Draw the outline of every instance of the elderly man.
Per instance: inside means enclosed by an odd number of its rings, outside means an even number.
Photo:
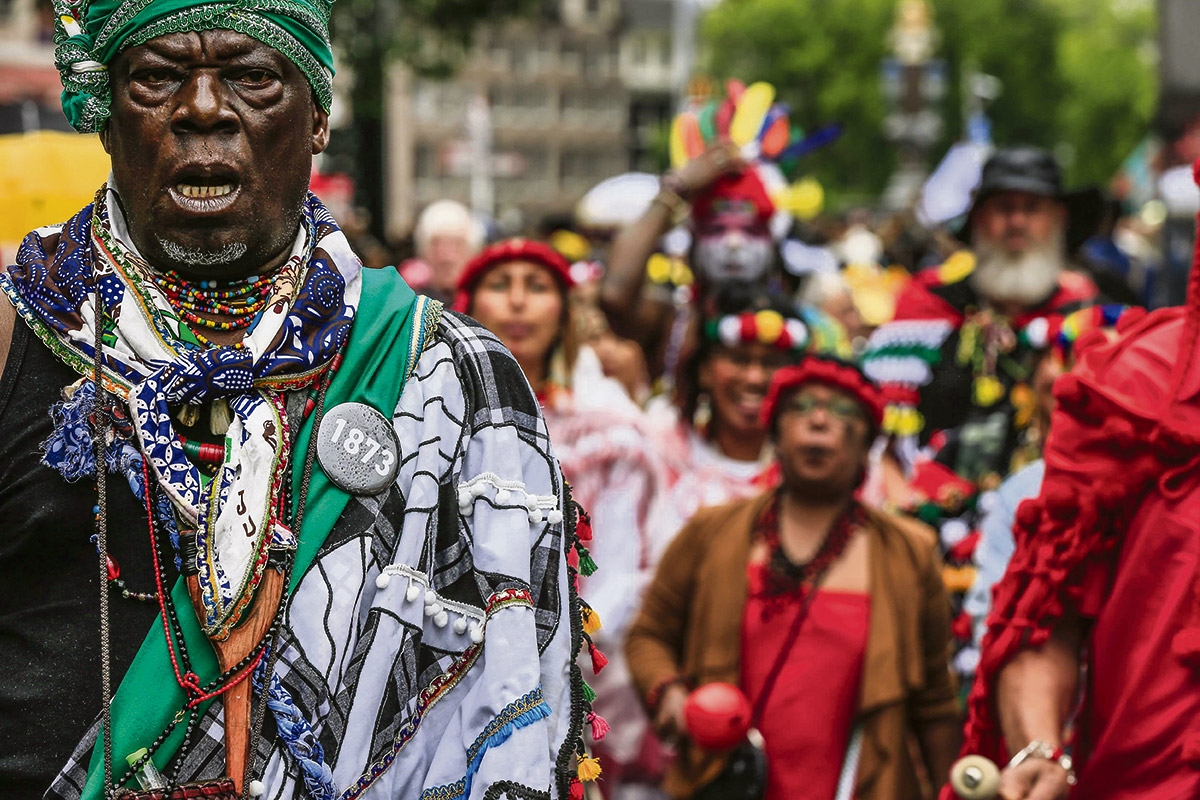
[[[452,200],[439,200],[426,207],[418,217],[413,233],[416,256],[400,265],[399,272],[412,287],[446,303],[452,302],[459,277],[464,266],[483,246],[485,234],[483,226],[464,205]]]
[[[948,569],[946,576],[956,611],[975,574],[971,561],[977,536],[969,533],[978,526],[977,493],[996,488],[1009,473],[1029,459],[1029,439],[1036,436],[1036,396],[1032,387],[1040,355],[1067,314],[1095,301],[1097,290],[1089,278],[1068,268],[1066,241],[1070,210],[1084,207],[1087,195],[1064,193],[1059,166],[1049,152],[1030,148],[999,149],[986,163],[962,234],[975,253],[959,252],[938,268],[918,274],[897,300],[895,320],[875,330],[864,358],[864,370],[881,383],[888,402],[883,431],[889,436],[889,451],[883,461],[887,499],[938,525]],[[960,616],[953,627],[961,648],[953,657],[956,671],[967,685],[978,661],[978,649],[970,644],[970,620]]]
[[[895,320],[875,331],[863,363],[867,373],[880,382],[889,399],[884,431],[895,438],[894,453],[910,468],[918,446],[925,446],[938,431],[950,433],[941,458],[951,470],[971,482],[995,483],[1009,472],[1008,462],[1032,410],[1031,375],[1037,351],[1047,345],[1046,334],[1055,319],[1092,302],[1098,292],[1089,278],[1070,269],[1066,243],[1070,204],[1082,207],[1084,195],[1064,193],[1059,166],[1050,153],[1028,147],[997,150],[984,166],[963,233],[974,254],[956,254],[940,268],[920,273],[898,300]]]
[[[664,787],[675,798],[740,796],[729,753],[707,752],[693,741],[684,712],[689,689],[716,682],[738,684],[754,708],[751,722],[766,743],[766,799],[850,797],[867,799],[910,800],[921,796],[909,739],[918,742],[926,771],[938,783],[947,775],[958,734],[958,715],[947,660],[948,608],[933,534],[918,522],[864,508],[855,497],[883,411],[878,389],[851,364],[813,356],[776,372],[762,413],[774,440],[781,485],[755,497],[697,512],[664,553],[625,648],[634,680],[663,737],[682,737],[681,758],[669,769]]]
[[[0,280],[0,520],[0,796],[97,799],[139,784],[158,793],[183,785],[183,796],[354,797],[563,797],[579,791],[573,771],[586,704],[573,658],[583,633],[565,552],[574,539],[575,510],[550,449],[536,402],[512,357],[491,334],[408,289],[393,271],[364,271],[331,216],[307,189],[312,157],[327,145],[331,71],[327,3],[298,0],[112,2],[56,6],[65,111],[78,130],[99,132],[112,161],[111,179],[76,217],[30,233]]]

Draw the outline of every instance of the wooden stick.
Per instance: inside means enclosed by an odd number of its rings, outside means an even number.
[[[249,609],[225,640],[210,639],[223,673],[244,659],[264,640],[278,609],[283,589],[283,574],[275,569],[269,567],[264,573]],[[249,676],[223,694],[226,764],[226,773],[241,794],[250,751],[252,680]],[[187,576],[187,585],[196,611],[203,621],[201,596],[197,575]]]

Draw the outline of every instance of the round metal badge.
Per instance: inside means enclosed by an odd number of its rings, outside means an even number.
[[[316,455],[319,465],[333,483],[342,489],[356,495],[372,495],[378,493],[394,481],[399,468],[399,441],[390,420],[373,407],[358,402],[346,402],[338,405],[326,412],[317,431]]]

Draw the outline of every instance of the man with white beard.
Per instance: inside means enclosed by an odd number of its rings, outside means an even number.
[[[893,439],[892,453],[909,470],[920,451],[933,441],[937,459],[961,478],[989,489],[1010,471],[1010,460],[1030,419],[1034,398],[1029,385],[1038,353],[1052,342],[1065,315],[1095,301],[1098,291],[1088,276],[1074,270],[1067,253],[1068,224],[1089,201],[1089,194],[1063,192],[1060,166],[1048,151],[1023,147],[997,150],[985,165],[962,233],[975,255],[958,254],[939,267],[918,274],[898,300],[896,318],[873,334],[865,359],[865,372],[885,386],[889,405],[884,429]]]
[[[1032,384],[1040,356],[1055,339],[1067,314],[1095,302],[1099,291],[1089,277],[1072,269],[1067,241],[1083,241],[1079,223],[1093,195],[1063,192],[1060,168],[1050,152],[1029,148],[999,149],[986,163],[961,235],[975,253],[958,252],[939,267],[918,274],[898,299],[896,318],[874,332],[864,358],[864,371],[883,386],[887,404],[883,429],[890,445],[882,461],[886,499],[938,527],[947,568],[946,576],[955,615],[974,576],[973,560],[979,509],[989,505],[984,493],[999,486],[1003,478],[1039,455],[1043,436]],[[971,642],[969,621],[959,617],[952,628],[957,642],[951,666],[967,686],[980,656]]]

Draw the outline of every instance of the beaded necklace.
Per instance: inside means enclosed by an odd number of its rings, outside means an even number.
[[[817,575],[823,574],[844,552],[854,531],[866,521],[866,515],[861,505],[853,499],[833,522],[825,534],[815,555],[808,561],[796,563],[789,559],[783,548],[780,536],[779,511],[782,493],[778,490],[759,521],[759,533],[768,549],[769,555],[763,579],[763,595],[767,598],[784,599],[801,591]]]
[[[111,704],[113,692],[112,680],[108,591],[119,580],[120,568],[108,552],[107,523],[107,474],[105,454],[108,414],[97,414],[98,429],[93,436],[97,497],[94,535],[102,579],[109,585],[100,592],[102,727],[105,796],[128,783],[186,718],[184,745],[192,739],[200,719],[197,706],[221,696],[245,680],[265,661],[267,675],[273,674],[279,656],[278,644],[286,607],[286,593],[291,571],[291,553],[272,554],[268,562],[281,572],[285,592],[263,637],[241,660],[225,669],[218,677],[203,686],[191,668],[184,636],[174,603],[164,584],[164,560],[158,534],[159,523],[155,510],[155,495],[160,490],[151,478],[147,462],[142,460],[142,475],[156,590],[153,594],[137,592],[135,599],[157,602],[174,677],[189,699],[122,777],[114,781]],[[250,726],[251,748],[243,777],[243,800],[250,795],[250,776],[257,771],[257,750],[252,743],[261,735],[267,704],[264,696],[254,708]],[[99,406],[105,402],[102,364],[103,298],[97,291],[95,303],[96,332],[92,370]],[[304,417],[314,414],[314,430],[318,429],[324,414],[324,396],[340,361],[339,357],[307,399]],[[298,505],[290,521],[296,530],[301,530],[315,451],[310,442],[305,458]],[[194,572],[196,555],[195,531],[180,533],[181,576]],[[210,781],[204,788],[233,789],[231,780]],[[287,491],[277,499],[282,510],[291,507]]]
[[[249,328],[261,310],[265,307],[272,284],[272,276],[253,276],[242,280],[228,281],[189,281],[172,270],[152,272],[151,277],[183,319],[191,325],[218,331],[243,330]],[[213,320],[201,314],[218,315],[229,319]],[[197,337],[205,344],[209,343],[197,333]]]

